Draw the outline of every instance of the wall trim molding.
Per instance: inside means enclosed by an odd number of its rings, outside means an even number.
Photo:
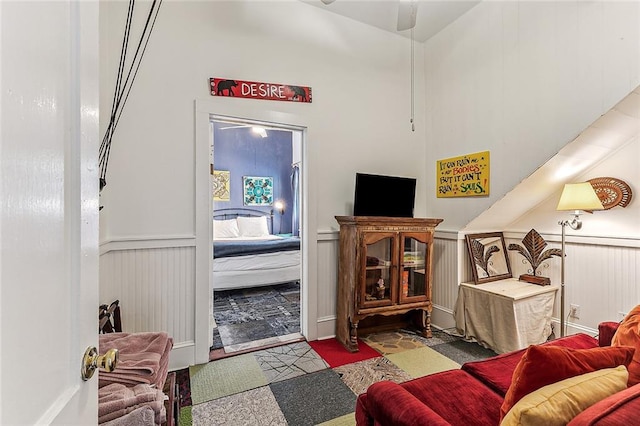
[[[566,242],[584,245],[591,245],[617,247],[640,248],[640,239],[586,235],[566,235]],[[561,234],[551,233],[541,233],[540,235],[548,242],[561,243]],[[504,234],[505,239],[522,239],[530,231],[519,232],[505,231]]]
[[[323,241],[328,241],[339,240],[339,230],[321,230],[317,231],[317,240],[318,242]]]
[[[119,237],[114,238],[100,242],[100,255],[113,251],[160,248],[187,247],[195,247],[195,235],[158,235],[156,236],[141,236]]]
[[[454,240],[465,239],[464,234],[460,231],[446,230],[441,230],[436,228],[434,233],[434,237],[438,239],[449,240]]]

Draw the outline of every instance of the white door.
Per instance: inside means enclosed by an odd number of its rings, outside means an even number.
[[[98,3],[81,1],[2,1],[0,5],[0,81],[1,97],[0,116],[0,424],[97,424],[97,374],[87,382],[80,378],[81,360],[86,347],[97,345],[98,271],[98,181],[97,158],[99,140],[98,115]]]

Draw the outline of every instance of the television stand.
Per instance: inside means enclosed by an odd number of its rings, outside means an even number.
[[[432,309],[432,274],[433,240],[434,229],[443,219],[357,216],[335,216],[340,226],[340,249],[337,312],[337,339],[351,352],[358,352],[357,335],[359,322],[364,318],[376,316],[393,316],[408,314],[413,317],[415,323],[424,337],[431,337],[430,317]]]

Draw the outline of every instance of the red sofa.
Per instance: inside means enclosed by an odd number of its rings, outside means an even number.
[[[523,355],[525,349],[482,360],[466,363],[458,370],[450,370],[426,376],[399,384],[387,381],[375,383],[369,387],[366,393],[359,395],[356,406],[356,421],[358,426],[381,425],[412,425],[497,426],[500,422],[500,408],[511,383],[513,372]],[[611,396],[584,411],[571,421],[570,426],[635,424],[640,412],[640,383]],[[543,344],[578,349],[587,349],[609,345],[619,323],[607,322],[599,325],[599,340],[582,333],[554,340]]]

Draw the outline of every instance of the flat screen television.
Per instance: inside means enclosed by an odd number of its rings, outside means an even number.
[[[416,179],[412,178],[369,174],[361,173],[356,173],[354,208],[354,216],[376,216],[399,217],[413,217],[415,198]]]

